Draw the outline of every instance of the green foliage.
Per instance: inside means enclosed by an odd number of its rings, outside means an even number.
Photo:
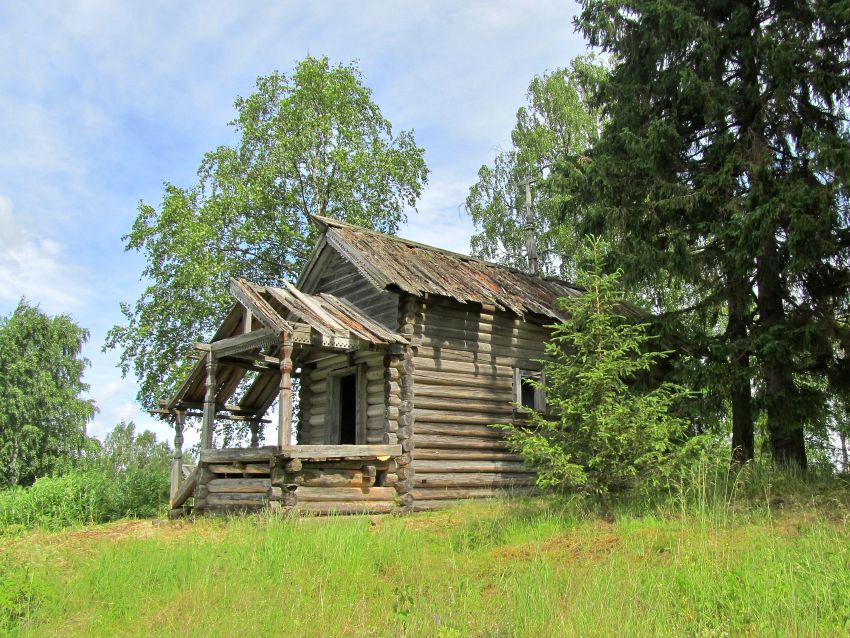
[[[592,56],[582,56],[574,59],[569,66],[534,78],[528,86],[527,105],[519,109],[515,128],[511,133],[512,147],[499,153],[491,166],[483,165],[478,172],[478,180],[470,189],[466,202],[466,207],[474,222],[477,231],[470,242],[475,256],[521,268],[526,268],[526,230],[527,224],[525,180],[532,179],[532,211],[540,256],[541,269],[547,273],[571,276],[575,249],[578,241],[571,228],[560,223],[560,210],[569,204],[569,194],[552,192],[543,186],[544,179],[554,167],[570,158],[580,158],[596,140],[602,125],[602,111],[591,102],[594,88],[607,74],[606,66]]]
[[[687,421],[669,414],[673,405],[693,395],[683,387],[666,382],[650,390],[640,390],[636,379],[646,375],[665,357],[665,353],[651,350],[653,338],[646,333],[647,326],[625,316],[624,295],[619,289],[620,273],[604,274],[605,246],[600,239],[588,238],[584,244],[576,280],[586,294],[560,300],[568,318],[555,326],[546,350],[551,359],[544,364],[547,408],[551,416],[532,411],[527,424],[499,426],[508,431],[508,443],[538,470],[538,485],[563,489],[578,488],[596,494],[668,487],[672,474],[681,469],[686,458],[701,446],[702,438],[687,438]]]
[[[82,346],[88,337],[88,331],[78,326],[66,315],[49,316],[22,299],[11,315],[0,318],[0,487],[19,484],[29,485],[39,477],[52,473],[57,463],[64,459],[80,457],[85,441],[85,427],[96,411],[93,401],[79,397],[89,388],[81,379],[88,361],[80,356]]]
[[[576,206],[564,210],[565,221],[589,232],[603,233],[611,242],[628,289],[643,291],[669,318],[686,319],[704,334],[693,342],[713,391],[724,391],[732,403],[736,439],[752,449],[752,423],[759,408],[767,413],[768,440],[775,460],[805,466],[804,427],[819,419],[827,396],[818,380],[828,379],[833,392],[847,381],[847,303],[850,284],[847,195],[850,176],[850,134],[848,127],[850,16],[845,2],[746,2],[694,3],[675,0],[584,0],[576,26],[615,63],[600,93],[608,121],[586,164],[573,162],[559,172],[554,189],[577,195]],[[682,293],[671,297],[666,291],[673,287]]]
[[[447,511],[422,513],[412,517],[345,516],[314,521],[269,516],[167,523],[118,523],[77,533],[35,533],[21,539],[0,539],[0,555],[17,570],[12,591],[26,595],[33,581],[30,611],[0,623],[0,633],[16,636],[234,636],[254,626],[260,634],[343,636],[843,636],[850,628],[850,545],[847,530],[850,502],[848,494],[817,506],[801,492],[798,507],[784,492],[785,508],[767,507],[773,496],[746,503],[737,490],[731,500],[723,498],[728,462],[724,459],[717,484],[707,480],[703,487],[721,495],[717,502],[696,499],[682,510],[617,503],[604,521],[588,499],[538,498],[458,504]],[[191,607],[191,620],[173,612],[175,601],[205,601]],[[740,477],[741,487],[758,495],[763,480]],[[780,476],[773,474],[762,479],[778,485]],[[281,573],[294,585],[281,588]]]
[[[148,517],[160,515],[168,502],[171,452],[166,444],[157,442],[154,434],[148,431],[136,435],[134,424],[121,422],[108,436],[102,446],[95,441],[90,442],[85,457],[77,462],[75,467],[61,474],[41,477],[30,487],[14,487],[0,492],[0,528],[11,530],[36,527],[52,529],[75,525],[106,522],[126,517]]]
[[[296,277],[316,238],[307,216],[317,213],[393,234],[405,217],[405,208],[414,206],[428,177],[422,148],[417,147],[411,130],[393,134],[391,124],[382,115],[355,64],[331,66],[327,58],[308,57],[297,63],[291,75],[276,72],[258,79],[255,93],[236,100],[235,128],[241,139],[235,147],[222,146],[204,156],[199,171],[199,183],[187,189],[166,182],[160,210],[142,201],[132,231],[125,237],[127,249],[143,252],[147,264],[142,274],[150,283],[136,303],[121,305],[126,322],[111,329],[105,347],[120,349],[123,373],[132,371],[140,382],[139,400],[149,408],[171,391],[191,364],[192,342],[212,333],[230,306],[229,279],[235,275],[262,284],[276,285]]]

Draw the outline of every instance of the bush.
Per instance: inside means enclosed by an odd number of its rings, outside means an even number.
[[[74,525],[107,522],[126,517],[149,517],[163,514],[168,501],[170,472],[170,451],[165,443],[157,443],[155,435],[147,431],[137,436],[132,423],[120,423],[106,439],[105,443],[91,446],[84,460],[76,467],[56,476],[41,477],[30,487],[16,487],[0,492],[0,525],[8,529],[39,527],[53,529]]]
[[[602,497],[608,493],[663,488],[702,450],[705,439],[687,437],[687,422],[670,414],[671,405],[694,396],[686,388],[664,382],[651,389],[641,389],[636,381],[647,376],[667,354],[651,350],[652,337],[646,333],[646,325],[635,322],[617,286],[621,273],[603,274],[605,247],[601,240],[590,238],[583,247],[577,281],[585,290],[585,294],[560,300],[568,319],[555,326],[546,350],[552,359],[544,364],[547,415],[531,411],[527,424],[498,426],[508,431],[508,444],[538,470],[538,485],[566,489],[576,488]]]

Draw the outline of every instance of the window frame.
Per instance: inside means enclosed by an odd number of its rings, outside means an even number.
[[[545,371],[541,369],[534,370],[526,368],[520,368],[518,367],[513,369],[513,396],[515,407],[515,411],[520,414],[527,414],[532,410],[542,414],[547,414],[546,395],[545,385],[546,385]],[[534,406],[525,406],[522,402],[522,387],[524,379],[530,379],[541,384],[534,388]]]

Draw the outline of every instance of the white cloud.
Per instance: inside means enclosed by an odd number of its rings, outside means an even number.
[[[12,200],[0,195],[0,305],[14,305],[21,296],[26,297],[30,302],[40,304],[47,312],[54,313],[74,312],[80,308],[88,296],[88,289],[80,281],[80,270],[69,263],[63,254],[62,245],[54,240],[36,235],[15,218]]]

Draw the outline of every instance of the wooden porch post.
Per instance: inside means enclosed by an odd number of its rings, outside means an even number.
[[[207,362],[207,372],[206,391],[204,403],[201,439],[201,449],[211,449],[212,445],[216,408],[215,402],[216,398],[216,364],[215,357],[209,352]]]
[[[290,445],[292,430],[292,392],[291,385],[292,363],[291,357],[293,348],[290,335],[287,331],[282,331],[281,336],[281,348],[280,365],[281,377],[279,389],[279,403],[278,446],[282,447]]]
[[[175,416],[174,421],[175,430],[174,449],[171,471],[170,502],[172,505],[182,480],[183,453],[182,448],[184,441],[184,434],[185,410],[176,410],[174,413]]]
[[[259,435],[260,421],[255,419],[251,419],[248,424],[251,435],[250,446],[252,448],[257,448],[259,445]]]

